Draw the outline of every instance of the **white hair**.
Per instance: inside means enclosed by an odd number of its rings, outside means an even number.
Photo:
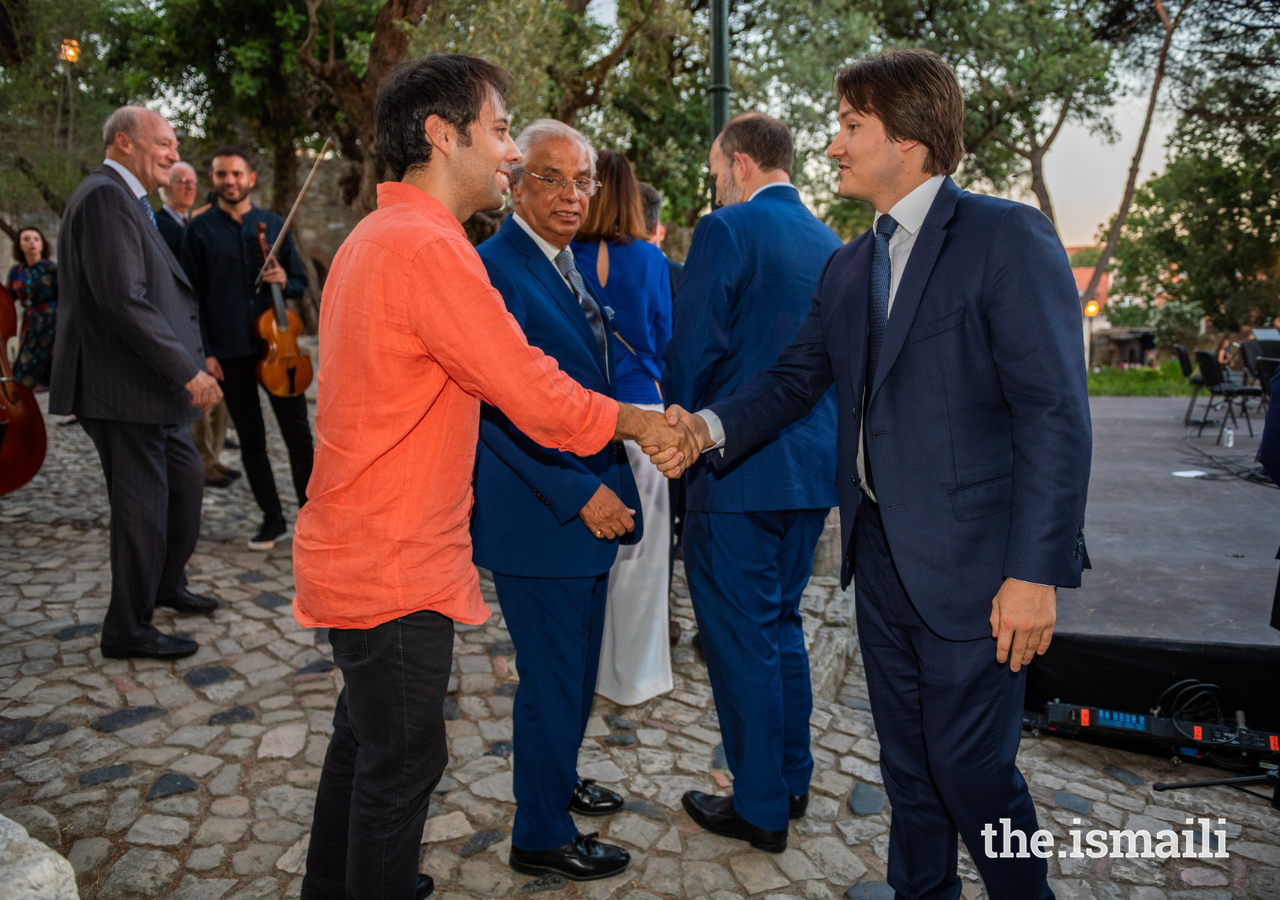
[[[116,134],[122,132],[129,136],[132,140],[137,141],[141,140],[144,113],[156,114],[144,107],[133,105],[126,105],[115,110],[107,119],[103,126],[104,148],[109,148],[114,145]]]
[[[591,178],[595,179],[597,159],[597,151],[583,134],[569,125],[554,119],[542,118],[529,123],[514,140],[523,157],[521,163],[512,166],[511,183],[515,184],[520,182],[531,150],[543,141],[557,139],[567,139],[576,141],[588,151]]]

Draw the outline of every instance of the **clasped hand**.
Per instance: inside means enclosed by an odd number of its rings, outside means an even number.
[[[671,407],[666,414],[643,410],[624,404],[619,404],[618,426],[615,437],[620,440],[634,440],[663,474],[672,479],[677,478],[694,463],[709,440],[704,440],[706,430],[705,423],[676,406]],[[697,423],[701,423],[702,435],[697,432]]]

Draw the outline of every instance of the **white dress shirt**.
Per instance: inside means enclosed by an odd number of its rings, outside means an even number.
[[[124,166],[118,162],[109,158],[105,158],[104,164],[114,169],[121,174],[129,187],[138,198],[142,199],[148,196],[148,193],[142,184],[136,176]]]
[[[167,214],[175,221],[179,224],[185,227],[189,224],[189,218],[188,214],[178,212],[167,203],[162,205],[162,210]]]
[[[570,288],[571,294],[573,291],[572,287],[564,276],[555,265],[555,258],[563,251],[549,242],[535,231],[519,214],[513,213],[512,217],[519,227],[529,235],[551,263],[562,280]],[[571,248],[564,249],[573,257]]]
[[[946,176],[938,175],[929,178],[895,204],[887,213],[899,224],[889,242],[891,281],[888,309],[891,315],[893,303],[917,236]],[[723,426],[716,414],[707,408],[696,413],[706,422],[713,444],[711,448],[723,451],[725,438]],[[874,496],[866,485],[863,442],[860,435],[858,458],[858,471],[863,490],[874,500]],[[882,214],[877,211],[873,224],[878,221]]]
[[[928,179],[899,201],[890,209],[888,215],[899,224],[889,240],[889,250],[891,278],[887,317],[891,315],[897,292],[919,232],[946,176],[938,175]],[[861,489],[874,502],[876,498],[867,481],[865,470],[865,416],[864,427],[860,429],[857,462],[857,468]],[[873,223],[873,231],[883,214],[877,211]],[[866,384],[864,391],[870,390],[871,384]]]

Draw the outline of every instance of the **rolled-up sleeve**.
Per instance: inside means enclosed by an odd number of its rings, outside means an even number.
[[[411,312],[411,327],[438,364],[464,390],[500,409],[518,429],[540,444],[586,457],[603,449],[616,432],[618,405],[613,399],[587,390],[560,370],[554,360],[530,344],[487,277],[482,263],[471,247],[461,240],[439,239],[419,249],[410,268],[421,284],[434,286],[431,296]]]

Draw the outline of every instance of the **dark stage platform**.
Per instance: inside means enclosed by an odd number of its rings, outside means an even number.
[[[1051,650],[1029,668],[1027,709],[1041,709],[1050,699],[1145,714],[1156,704],[1161,691],[1177,680],[1191,678],[1220,685],[1222,706],[1228,717],[1243,709],[1250,726],[1280,731],[1280,632],[1269,627],[1278,567],[1275,557],[1280,541],[1280,490],[1223,475],[1220,480],[1174,477],[1174,471],[1211,469],[1178,443],[1196,431],[1182,428],[1186,398],[1092,398],[1094,453],[1085,535],[1093,569],[1085,572],[1082,589],[1058,591],[1058,622]],[[1206,429],[1204,438],[1192,440],[1193,445],[1214,454],[1252,459],[1259,441],[1239,434],[1234,448],[1214,447],[1215,429]],[[1260,435],[1262,422],[1255,419],[1255,434]]]

